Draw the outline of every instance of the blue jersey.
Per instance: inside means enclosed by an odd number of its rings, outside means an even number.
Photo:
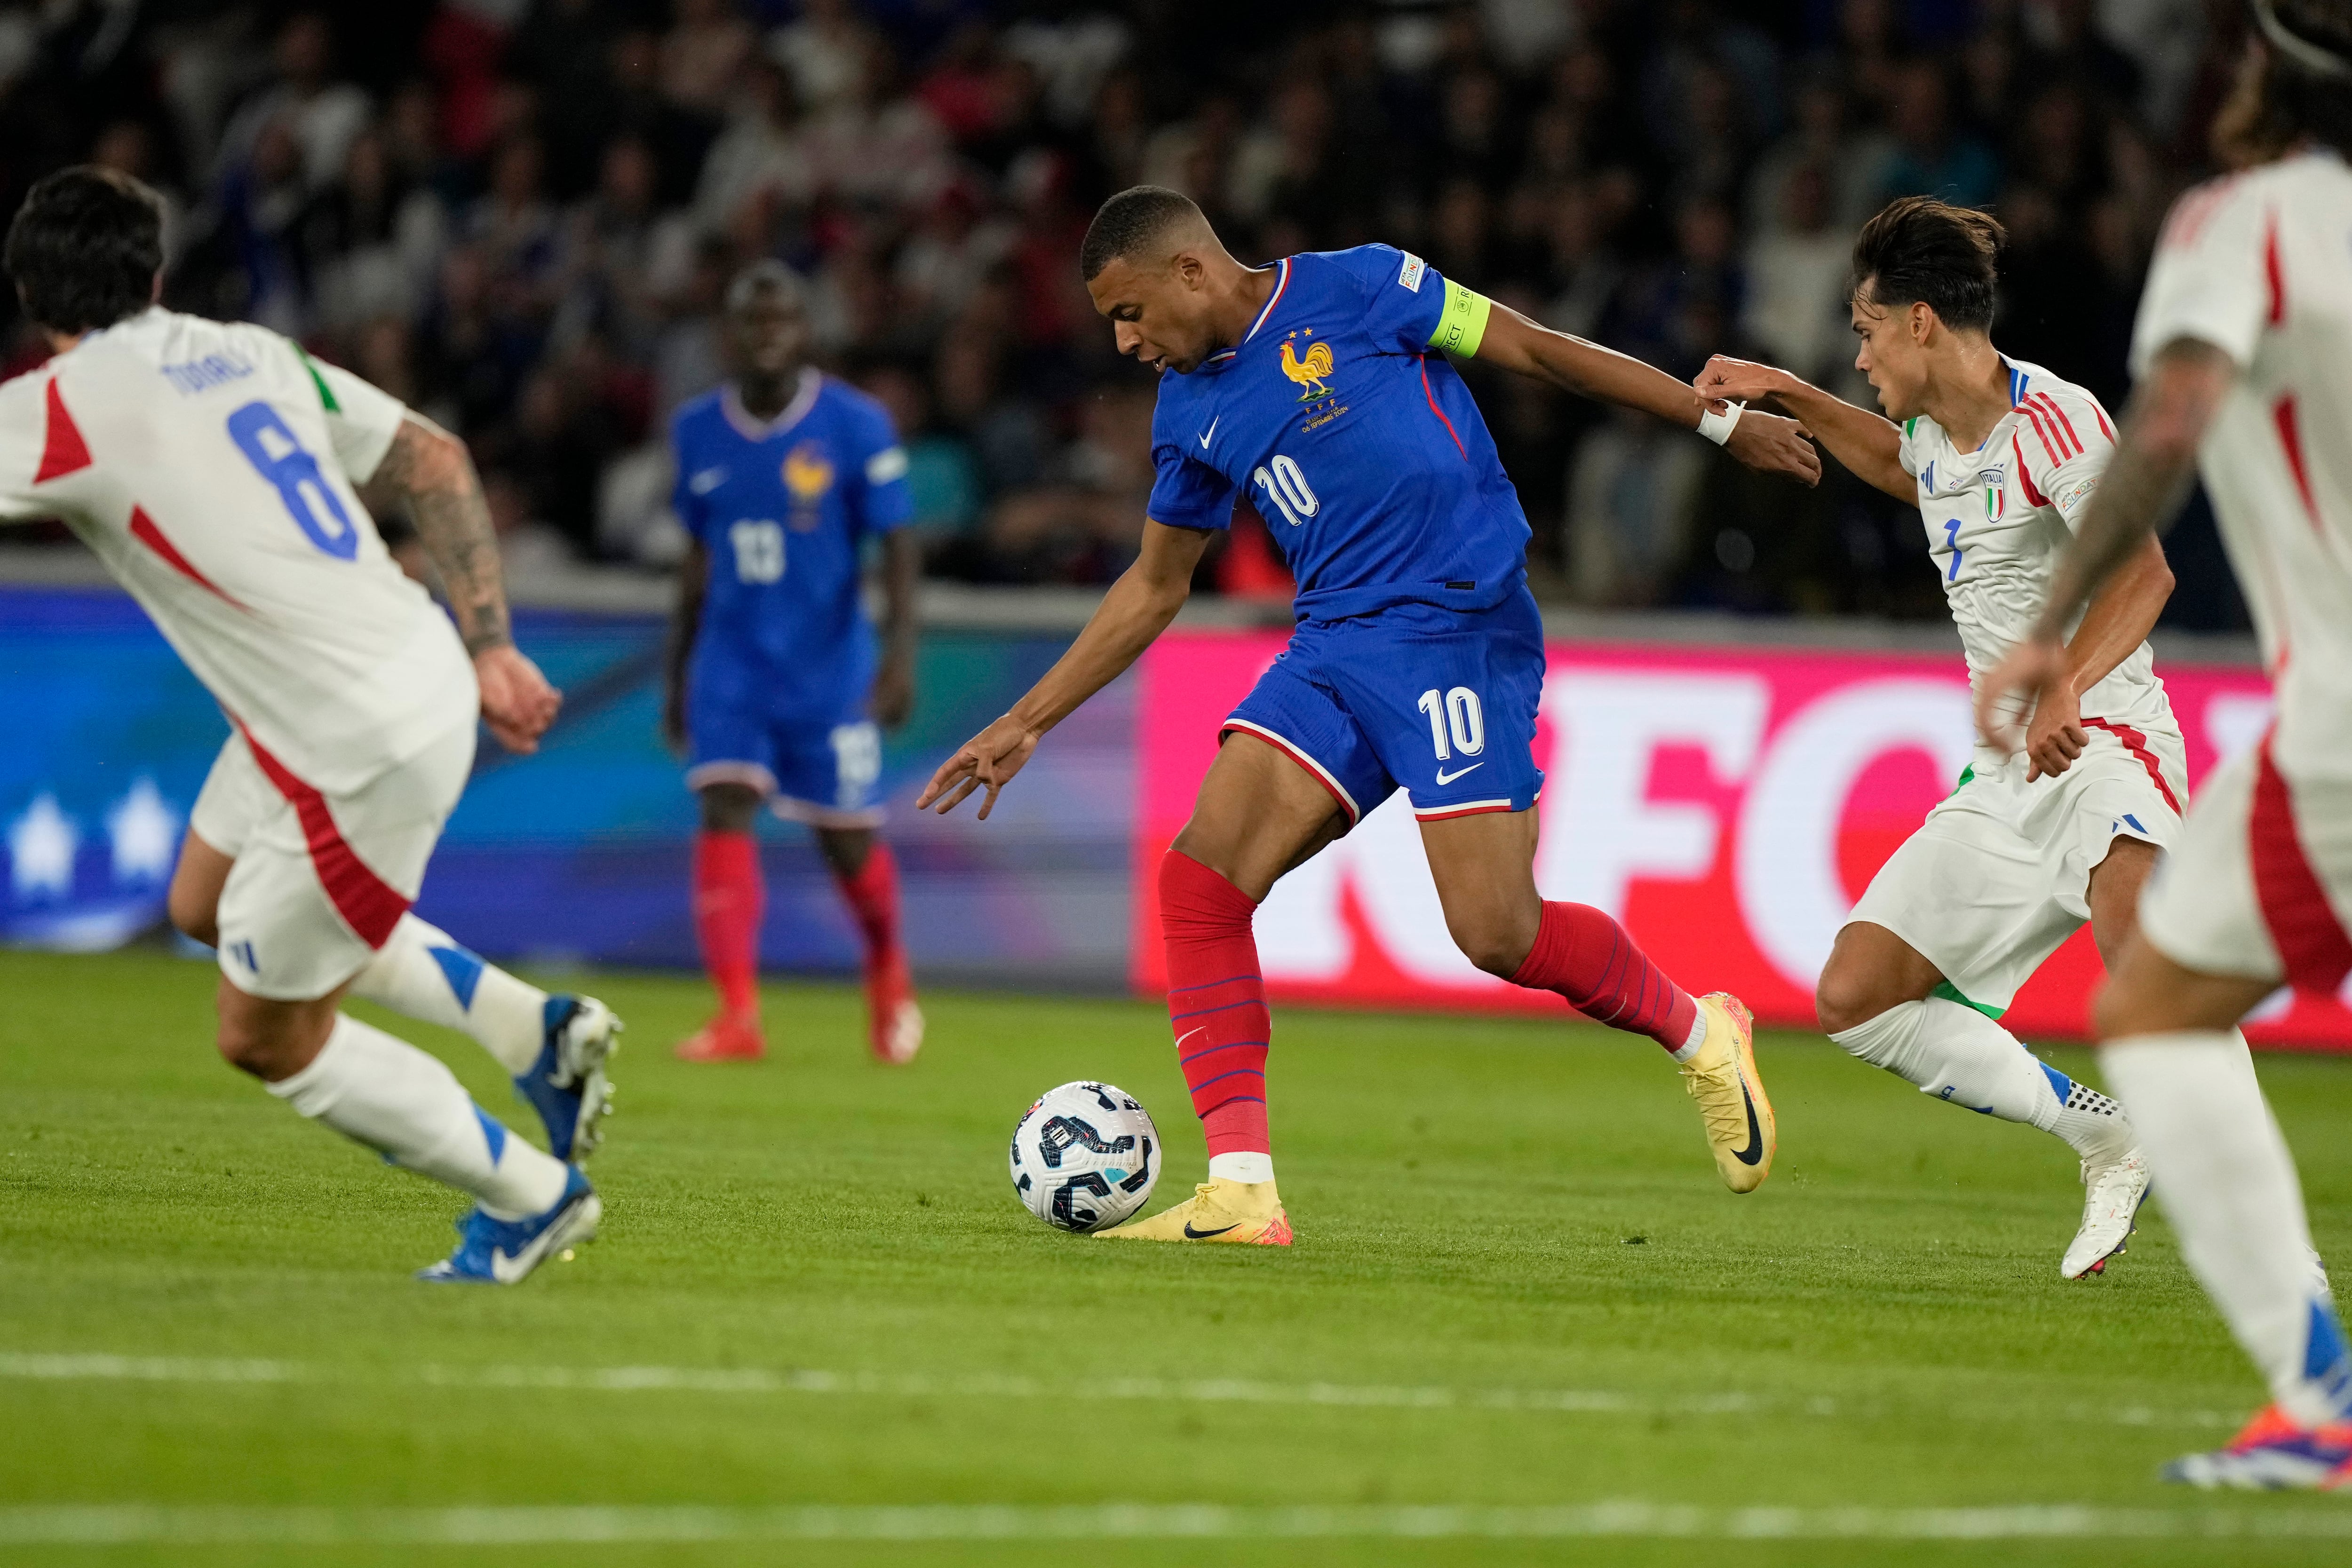
[[[876,664],[875,635],[860,597],[860,546],[866,536],[896,530],[912,516],[907,457],[883,406],[852,387],[807,369],[790,404],[771,423],[747,413],[731,386],[684,404],[673,419],[671,435],[677,476],[673,503],[678,517],[708,554],[708,577],[692,668],[691,706],[698,711],[730,710],[831,720],[864,703]]]
[[[1479,612],[1499,604],[1523,585],[1528,524],[1475,402],[1444,355],[1429,346],[1445,308],[1444,280],[1417,256],[1377,245],[1288,257],[1278,265],[1274,294],[1241,344],[1187,372],[1160,378],[1153,432],[1156,478],[1147,515],[1163,525],[1208,530],[1228,527],[1237,490],[1245,490],[1293,570],[1300,620],[1338,620],[1416,601]]]

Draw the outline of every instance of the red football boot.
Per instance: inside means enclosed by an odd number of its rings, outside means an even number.
[[[765,1056],[764,1039],[757,1016],[721,1012],[700,1030],[674,1048],[678,1060],[692,1062],[757,1061]]]

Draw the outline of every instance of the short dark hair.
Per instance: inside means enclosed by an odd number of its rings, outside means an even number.
[[[11,224],[0,258],[33,321],[56,331],[73,333],[102,329],[146,309],[153,300],[153,280],[163,266],[162,201],[150,187],[125,173],[85,163],[56,171],[33,184]]]
[[[1200,206],[1182,193],[1163,186],[1139,185],[1115,193],[1104,202],[1091,221],[1082,244],[1080,262],[1084,280],[1091,281],[1113,260],[1137,254],[1177,223],[1203,218]]]
[[[1889,309],[1924,301],[1949,329],[1989,331],[1995,315],[1996,260],[2007,235],[2001,225],[1987,213],[1915,194],[1893,200],[1863,226],[1853,248],[1849,297],[1860,299],[1867,287],[1871,302]]]

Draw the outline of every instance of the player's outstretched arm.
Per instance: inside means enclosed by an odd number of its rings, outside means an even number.
[[[2144,549],[2148,537],[2170,522],[2185,500],[2195,469],[2198,447],[2238,372],[2225,350],[2194,339],[2179,338],[2158,351],[2124,411],[2113,453],[2097,488],[2085,505],[2086,516],[2054,572],[2043,611],[2032,632],[2014,648],[1978,689],[1977,724],[1987,743],[2012,754],[2019,747],[2018,716],[2036,706],[2069,682],[2069,651],[2063,642],[2065,625],[2086,600]]]
[[[1916,502],[1916,482],[1900,463],[1901,429],[1878,413],[1852,404],[1776,367],[1717,354],[1693,383],[1696,396],[1752,404],[1771,402],[1794,417],[1848,469],[1868,484],[1906,503]]]
[[[1542,326],[1505,306],[1492,305],[1474,350],[1475,357],[1592,399],[1641,410],[1685,429],[1696,430],[1714,403],[1670,375],[1630,356]],[[1751,410],[1742,414],[1723,444],[1734,457],[1753,469],[1793,478],[1808,486],[1819,483],[1820,458],[1799,423]]]
[[[885,535],[882,550],[884,607],[880,634],[882,652],[869,702],[873,718],[885,728],[896,728],[908,718],[915,699],[914,673],[919,631],[917,591],[920,570],[920,547],[910,532],[903,528]]]
[[[687,682],[693,646],[697,641],[708,578],[708,555],[699,539],[692,539],[679,568],[678,591],[665,653],[664,701],[661,719],[663,740],[675,750],[683,753],[687,745]]]
[[[1192,575],[1211,538],[1207,531],[1175,528],[1147,520],[1139,559],[1114,583],[1070,649],[1009,712],[990,725],[940,766],[915,805],[948,812],[976,789],[987,790],[978,816],[986,819],[1002,789],[1032,755],[1045,734],[1129,666],[1174,618],[1189,596]]]
[[[517,753],[531,753],[561,706],[561,695],[513,644],[496,536],[478,476],[463,441],[411,411],[362,493],[370,507],[404,507],[438,578],[478,675],[483,719],[499,743]]]

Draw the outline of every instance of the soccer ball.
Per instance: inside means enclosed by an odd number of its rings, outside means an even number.
[[[1154,1123],[1139,1103],[1114,1086],[1094,1082],[1076,1082],[1050,1090],[1029,1107],[1014,1129],[1010,1146],[1010,1171],[1017,1196],[1037,1218],[1060,1229],[1086,1233],[1122,1222],[1144,1207],[1157,1179],[1161,1155]]]

